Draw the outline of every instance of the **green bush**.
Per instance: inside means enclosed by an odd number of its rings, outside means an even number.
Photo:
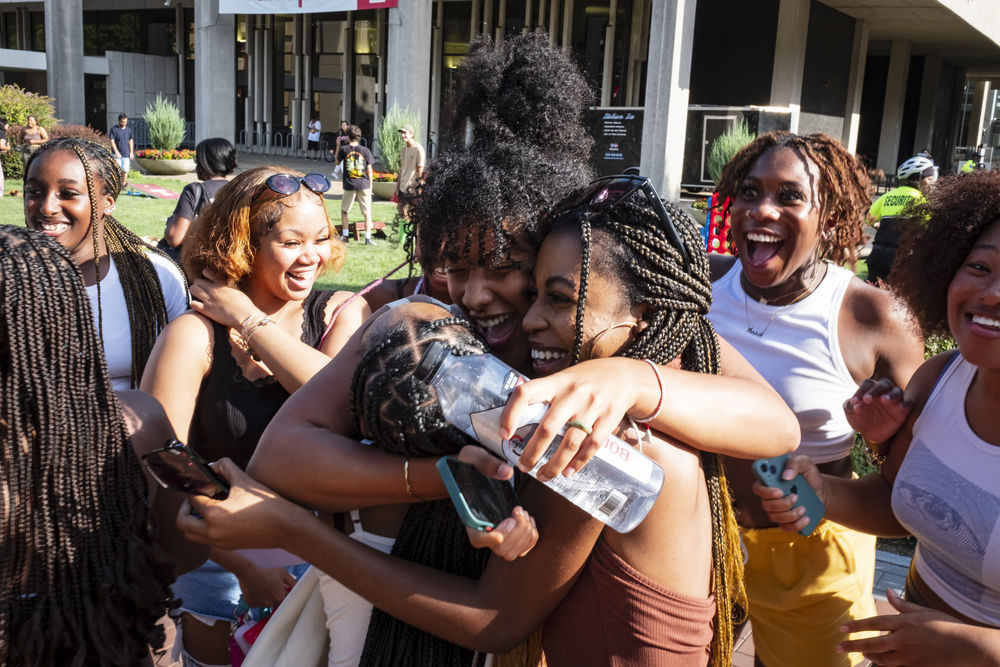
[[[51,130],[58,122],[54,115],[53,100],[46,96],[27,91],[15,84],[0,86],[0,116],[5,117],[12,126],[22,126],[26,124],[28,116],[35,116],[39,124],[47,130]]]
[[[185,122],[176,105],[158,95],[155,102],[147,106],[144,117],[146,122],[147,132],[150,143],[154,149],[163,150],[172,150],[177,148],[183,140],[185,135]]]
[[[399,173],[401,154],[404,144],[398,131],[404,125],[412,125],[415,137],[420,137],[422,128],[420,116],[408,108],[401,109],[394,103],[392,107],[380,121],[377,133],[379,152],[379,156],[384,170],[395,174]]]
[[[707,170],[712,180],[717,182],[723,168],[738,151],[752,141],[755,137],[749,130],[745,120],[731,126],[713,142],[708,158]]]
[[[21,179],[23,176],[23,155],[21,151],[16,149],[0,153],[0,165],[2,165],[3,172],[5,179]]]

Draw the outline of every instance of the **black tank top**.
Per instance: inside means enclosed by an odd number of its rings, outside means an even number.
[[[213,362],[208,374],[201,383],[192,420],[189,441],[196,451],[211,462],[228,455],[237,465],[245,469],[263,431],[290,394],[271,375],[254,381],[245,377],[232,355],[228,328],[213,321]],[[333,293],[326,291],[313,291],[305,301],[301,340],[314,348],[318,345],[325,328],[324,315],[326,305]]]

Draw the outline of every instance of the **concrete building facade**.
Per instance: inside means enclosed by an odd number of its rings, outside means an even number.
[[[455,72],[473,36],[484,32],[497,40],[529,30],[546,30],[552,45],[571,53],[595,88],[597,107],[629,122],[617,127],[635,143],[635,156],[618,155],[622,168],[636,162],[664,196],[675,200],[682,186],[709,188],[702,159],[714,138],[734,122],[746,120],[754,132],[778,127],[804,133],[818,131],[837,136],[871,166],[892,173],[899,162],[926,147],[946,171],[963,146],[989,148],[1000,141],[996,91],[1000,86],[1000,3],[984,0],[625,0],[399,0],[396,8],[278,15],[221,13],[218,0],[0,0],[0,77],[55,98],[58,118],[106,129],[121,111],[138,118],[157,93],[173,99],[194,124],[196,139],[224,135],[255,151],[299,151],[310,115],[318,114],[326,130],[334,132],[342,119],[358,124],[372,144],[379,118],[395,104],[421,115],[424,142],[432,150],[463,137],[450,133]]]

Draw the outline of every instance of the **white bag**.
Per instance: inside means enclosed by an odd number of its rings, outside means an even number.
[[[333,168],[332,176],[333,180],[339,181],[343,181],[343,164],[339,163]]]
[[[318,584],[317,570],[310,566],[269,619],[243,662],[243,667],[326,667],[328,660],[329,638],[323,601]]]

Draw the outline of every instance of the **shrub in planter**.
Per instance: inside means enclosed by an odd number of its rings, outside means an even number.
[[[175,150],[184,139],[185,131],[185,122],[176,105],[158,95],[155,101],[147,106],[144,117],[146,123],[148,138],[153,148],[163,151]]]
[[[712,143],[706,167],[713,181],[718,181],[722,170],[737,152],[756,138],[749,130],[744,120],[731,126]],[[729,227],[729,216],[722,213],[728,203],[714,194],[710,198],[708,220],[703,233],[709,253],[729,254],[730,250],[726,245]]]

